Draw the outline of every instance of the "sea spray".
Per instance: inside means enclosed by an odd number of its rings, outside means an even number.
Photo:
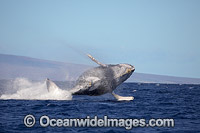
[[[72,95],[69,91],[60,89],[61,88],[57,88],[56,91],[50,92],[48,92],[47,88],[46,83],[45,81],[39,82],[34,82],[29,80],[25,78],[16,78],[12,83],[12,88],[7,88],[7,92],[6,90],[0,97],[0,99],[16,99],[33,100],[70,100],[72,99]]]

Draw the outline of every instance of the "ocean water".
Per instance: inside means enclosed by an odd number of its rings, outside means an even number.
[[[45,91],[39,91],[43,84],[34,83],[34,88],[29,88],[33,84],[29,82],[25,84],[21,84],[17,82],[18,87],[9,81],[5,80],[0,80],[0,96],[4,95],[4,99],[0,98],[0,132],[93,132],[145,132],[152,133],[156,132],[160,133],[177,132],[192,132],[190,133],[200,132],[200,85],[159,84],[141,83],[124,83],[117,88],[115,92],[116,94],[124,96],[134,96],[134,101],[118,101],[110,94],[106,94],[102,96],[74,96],[65,100],[48,100],[43,97],[44,99],[37,100],[37,98],[42,98],[34,95],[40,95]],[[169,118],[174,119],[175,127],[133,127],[132,129],[128,130],[123,127],[50,127],[52,126],[43,127],[39,124],[39,120],[42,115],[47,115],[48,117],[57,119],[72,118],[86,118],[86,116],[102,118],[106,115],[110,118],[140,119],[142,118],[148,120],[152,118]],[[36,118],[36,124],[32,127],[26,127],[24,124],[24,117],[30,114]],[[59,87],[66,90],[72,85],[67,82],[55,82]],[[26,90],[23,94],[20,89],[23,85]],[[10,99],[5,99],[7,95]],[[17,99],[12,99],[13,98],[19,98]]]

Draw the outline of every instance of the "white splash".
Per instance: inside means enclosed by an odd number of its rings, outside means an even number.
[[[55,90],[57,91],[48,92],[45,80],[44,82],[32,82],[24,78],[17,78],[13,83],[13,88],[10,88],[13,90],[9,90],[2,95],[1,94],[0,99],[17,99],[34,100],[70,100],[72,99],[72,95],[69,91],[60,89],[59,87]],[[14,90],[14,93],[10,93],[8,92],[13,92]]]

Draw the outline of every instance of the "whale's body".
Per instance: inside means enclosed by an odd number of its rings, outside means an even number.
[[[116,87],[122,83],[127,79],[130,77],[134,70],[134,67],[130,65],[126,64],[116,64],[118,65],[113,65],[101,66],[90,69],[83,73],[78,79],[76,83],[76,85],[72,90],[73,94],[76,95],[101,95],[107,93],[111,93]]]
[[[112,93],[115,98],[119,100],[133,100],[133,97],[123,97],[118,95],[113,92],[117,87],[119,85],[129,78],[131,76],[135,69],[134,66],[133,66],[129,64],[123,64],[109,65],[103,64],[99,62],[90,55],[87,56],[92,59],[95,62],[100,65],[100,66],[92,68],[86,71],[81,75],[79,77],[74,88],[73,88],[69,91],[74,95],[88,95],[93,96],[102,95],[106,93]],[[47,87],[48,91],[51,91],[55,89],[53,88],[57,88],[55,83],[54,83],[48,79],[47,80]]]

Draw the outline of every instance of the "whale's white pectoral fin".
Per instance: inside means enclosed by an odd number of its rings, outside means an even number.
[[[130,96],[126,97],[120,96],[114,93],[114,92],[113,90],[112,95],[119,101],[129,101],[134,99],[134,97]]]
[[[99,65],[102,65],[100,66],[106,67],[108,65],[102,64],[102,63],[98,61],[93,57],[89,54],[86,55],[93,61]]]
[[[59,88],[55,83],[47,78],[46,81],[47,88],[48,92],[52,92],[58,90]]]

